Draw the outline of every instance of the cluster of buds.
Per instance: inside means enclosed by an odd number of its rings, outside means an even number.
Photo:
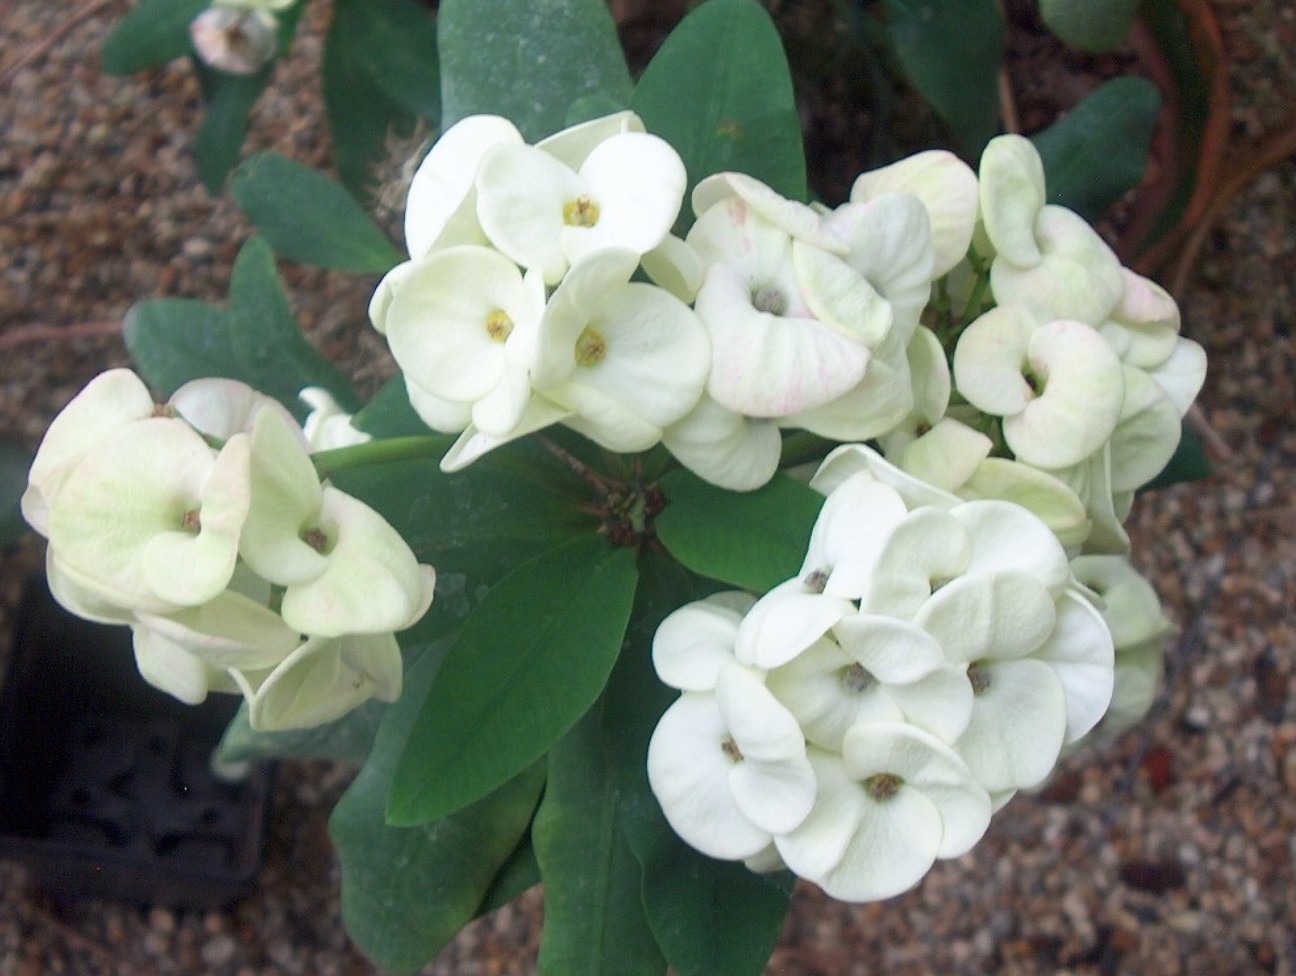
[[[414,624],[431,603],[434,577],[387,522],[367,505],[318,479],[305,432],[280,404],[233,380],[192,381],[159,406],[136,374],[119,368],[97,376],[54,420],[34,459],[22,505],[27,522],[48,539],[47,568],[51,591],[66,608],[87,619],[131,626],[138,667],[147,681],[188,703],[201,702],[210,691],[242,692],[249,704],[251,724],[264,730],[303,727],[329,722],[372,697],[394,701],[401,688],[401,655],[393,633]],[[343,426],[329,397],[315,390],[308,395],[319,408],[307,424],[336,444],[364,436]]]
[[[907,475],[865,446],[849,445],[829,455],[811,483],[827,496],[800,573],[757,599],[742,593],[723,593],[677,610],[660,625],[652,651],[660,679],[683,692],[661,719],[648,748],[648,779],[676,833],[704,853],[764,870],[786,866],[839,899],[863,901],[890,897],[916,884],[937,859],[963,855],[981,838],[993,813],[1018,791],[1043,783],[1063,751],[1097,726],[1113,697],[1114,640],[1089,591],[1074,577],[1065,551],[1048,526],[1021,506],[999,500],[964,501]]]

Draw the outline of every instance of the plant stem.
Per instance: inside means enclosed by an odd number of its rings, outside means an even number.
[[[310,456],[321,481],[340,471],[353,468],[404,460],[436,458],[444,454],[451,440],[445,435],[420,435],[370,441],[365,443],[319,452]]]

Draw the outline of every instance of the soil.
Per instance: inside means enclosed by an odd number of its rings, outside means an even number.
[[[1200,407],[1213,446],[1214,478],[1143,497],[1131,517],[1136,561],[1154,582],[1178,628],[1163,689],[1150,716],[1134,733],[1068,761],[1044,792],[1015,799],[969,856],[940,864],[916,890],[889,902],[849,907],[802,885],[769,968],[771,976],[979,974],[1296,974],[1296,704],[1296,423],[1296,293],[1296,165],[1282,157],[1253,179],[1210,227],[1179,291],[1187,333],[1208,348],[1212,366]],[[129,0],[92,0],[83,6],[9,0],[0,30],[0,351],[0,433],[32,449],[54,413],[97,371],[128,362],[118,326],[132,302],[159,296],[223,299],[234,254],[251,230],[228,197],[213,199],[199,187],[190,153],[200,105],[194,76],[182,62],[125,80],[101,74],[96,52]],[[327,814],[351,775],[344,766],[300,762],[281,765],[267,853],[254,893],[224,911],[186,912],[101,901],[59,904],[35,889],[19,867],[0,863],[0,976],[155,974],[366,976],[376,971],[347,940],[340,924],[338,870],[325,833]],[[1289,0],[1209,0],[1221,24],[1233,100],[1227,173],[1241,173],[1266,135],[1293,131],[1296,99],[1296,10]],[[364,323],[371,278],[282,266],[302,326],[317,345],[371,391],[391,367],[381,340]],[[326,165],[329,145],[315,86],[328,2],[312,3],[297,43],[254,113],[249,148],[276,148],[309,164]],[[1128,61],[1077,61],[1059,56],[1013,3],[1012,74],[1021,123],[1033,127]],[[424,972],[426,976],[534,973],[543,895],[536,891],[467,930]],[[853,99],[849,78],[810,84],[805,113],[826,172],[845,174],[871,151],[860,135],[871,122]],[[37,539],[9,549],[0,576],[0,626],[9,627],[20,581],[42,563]],[[635,56],[648,57],[671,3],[617,2]],[[803,30],[835,37],[830,4],[771,3],[781,21],[814,16]],[[930,120],[916,113],[907,139],[927,140]]]

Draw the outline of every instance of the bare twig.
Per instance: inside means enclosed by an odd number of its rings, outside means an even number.
[[[43,55],[80,23],[108,5],[113,0],[89,0],[55,29],[37,41],[24,48],[13,61],[6,65],[0,75],[0,84],[6,84],[23,68]]]
[[[37,325],[14,329],[0,334],[0,350],[8,349],[34,342],[55,342],[81,338],[93,338],[116,335],[120,333],[123,324],[117,320],[102,320],[61,326]]]
[[[1191,278],[1201,247],[1210,231],[1236,196],[1260,175],[1296,151],[1296,117],[1264,137],[1257,146],[1238,160],[1230,177],[1219,186],[1192,232],[1180,247],[1170,280],[1170,290],[1177,300],[1181,298]]]

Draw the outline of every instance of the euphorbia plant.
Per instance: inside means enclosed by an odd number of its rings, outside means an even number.
[[[600,4],[564,4],[543,63],[521,66],[475,5],[442,5],[445,130],[419,164],[406,200],[404,257],[326,179],[270,157],[251,161],[234,184],[255,222],[288,253],[383,272],[368,309],[401,373],[365,405],[294,330],[264,242],[249,242],[236,263],[228,309],[170,300],[136,307],[127,340],[160,405],[131,372],[104,373],[56,420],[34,463],[24,510],[49,540],[51,586],[74,612],[131,626],[143,677],[186,700],[234,690],[248,703],[226,740],[228,755],[337,754],[364,763],[330,821],[343,869],[343,914],[356,941],[388,970],[416,969],[472,918],[541,880],[547,893],[541,972],[747,974],[763,968],[798,876],[847,901],[883,899],[916,885],[936,860],[966,853],[1017,791],[1039,785],[1121,702],[1114,729],[1144,708],[1165,621],[1128,563],[1123,523],[1138,490],[1168,462],[1205,371],[1201,348],[1180,336],[1174,301],[1126,269],[1082,218],[1052,203],[1040,153],[1018,135],[992,139],[975,169],[948,152],[928,151],[860,176],[844,204],[809,203],[788,73],[768,18],[749,0],[711,0],[686,19],[633,90]]]

